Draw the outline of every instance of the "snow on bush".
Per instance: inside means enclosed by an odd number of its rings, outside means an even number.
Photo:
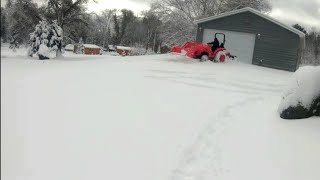
[[[74,50],[74,45],[72,44],[68,44],[67,46],[66,44],[65,50],[72,51]]]
[[[129,52],[130,57],[131,56],[135,56],[144,55],[146,54],[146,52],[145,48],[137,47],[133,48],[131,48]]]
[[[295,72],[291,78],[289,83],[283,94],[282,99],[282,100],[279,106],[278,111],[280,114],[287,110],[288,110],[288,108],[300,107],[306,110],[310,110],[310,109],[316,98],[320,96],[320,66],[315,67],[313,66],[307,66],[299,68],[296,72]]]
[[[151,49],[146,50],[145,48],[141,47],[133,47],[135,48],[131,48],[130,52],[129,50],[129,55],[134,56],[146,55],[150,55],[157,54]]]
[[[31,48],[32,49],[28,51],[28,55],[32,57],[33,54],[38,52],[38,55],[44,55],[43,54],[39,54],[39,50],[41,45],[47,46],[49,52],[50,51],[56,51],[56,57],[61,56],[61,51],[63,36],[63,32],[62,28],[58,25],[57,21],[53,21],[50,25],[46,20],[42,20],[36,25],[35,30],[34,32],[30,34]],[[44,47],[42,47],[43,52],[41,53],[44,53]],[[40,59],[42,58],[39,56],[39,60]],[[45,56],[48,57],[50,56]]]
[[[50,56],[50,51],[48,47],[46,45],[42,44],[39,46],[38,54],[44,57],[45,57],[49,58]]]

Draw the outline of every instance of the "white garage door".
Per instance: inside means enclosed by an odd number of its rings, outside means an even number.
[[[226,35],[226,39],[225,48],[233,55],[237,56],[237,60],[242,62],[249,63],[250,63],[251,65],[253,56],[255,41],[255,35],[253,34],[237,32],[220,30],[208,29],[204,29],[203,38],[203,43],[213,42],[215,33],[223,33]],[[216,36],[218,37],[220,43],[223,42],[223,36],[221,35]]]

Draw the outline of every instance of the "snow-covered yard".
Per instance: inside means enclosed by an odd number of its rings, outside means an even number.
[[[64,60],[52,60],[42,61],[25,57],[25,52],[12,53],[5,47],[1,47],[1,171],[1,177],[6,180],[85,180],[89,179],[138,180],[207,180],[211,179],[224,180],[246,179],[253,180],[320,180],[319,166],[320,158],[320,118],[313,117],[305,120],[289,121],[280,119],[277,110],[283,89],[292,73],[229,61],[221,64],[209,62],[202,63],[174,54],[126,57],[102,55],[98,56],[65,54]]]

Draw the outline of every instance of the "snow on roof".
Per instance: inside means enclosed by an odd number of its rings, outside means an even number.
[[[130,47],[121,46],[116,46],[116,49],[129,50],[133,49]]]
[[[276,24],[300,36],[301,37],[305,37],[305,34],[302,32],[290,26],[288,26],[274,19],[269,16],[258,11],[252,8],[248,7],[232,11],[225,13],[220,14],[218,15],[205,18],[199,19],[200,20],[195,20],[195,23],[198,24],[213,20],[229,16],[234,15],[240,13],[246,12],[248,11],[253,13]]]
[[[92,44],[84,44],[82,45],[86,48],[101,48],[99,46]]]

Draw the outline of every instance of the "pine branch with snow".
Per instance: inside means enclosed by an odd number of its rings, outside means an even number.
[[[49,46],[51,49],[56,51],[56,57],[62,57],[62,50],[61,52],[62,47],[63,35],[63,31],[61,27],[59,26],[57,21],[55,20],[54,20],[51,25],[51,35],[52,35],[50,39],[50,44]]]

